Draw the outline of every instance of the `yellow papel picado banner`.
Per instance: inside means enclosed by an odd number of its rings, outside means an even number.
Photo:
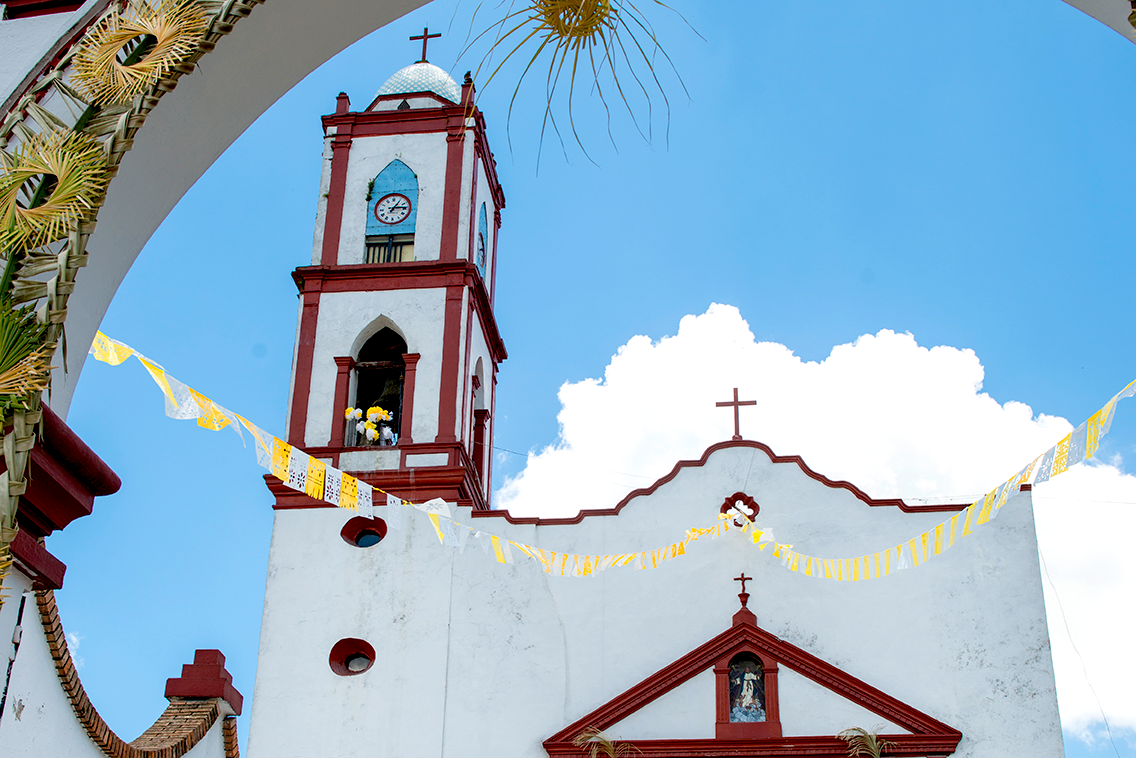
[[[621,554],[587,555],[556,551],[520,543],[455,522],[450,504],[440,499],[414,504],[339,470],[272,435],[169,375],[160,365],[125,344],[98,332],[89,352],[98,360],[115,367],[136,356],[165,395],[166,415],[176,419],[196,419],[199,426],[216,431],[230,426],[243,439],[242,427],[253,436],[258,463],[288,487],[325,502],[373,518],[376,506],[387,506],[384,514],[390,529],[401,530],[404,506],[426,513],[441,544],[464,549],[472,536],[486,554],[491,553],[499,564],[514,564],[516,551],[539,564],[545,573],[568,577],[588,577],[615,567],[653,569],[685,555],[690,543],[704,537],[719,537],[732,532],[746,536],[759,550],[778,559],[785,569],[808,577],[853,582],[876,579],[923,565],[998,516],[999,511],[1022,484],[1043,482],[1094,456],[1104,435],[1109,431],[1118,401],[1136,395],[1136,381],[1129,384],[1080,426],[986,495],[932,529],[888,549],[871,554],[844,558],[821,558],[797,552],[791,544],[778,542],[771,529],[762,529],[741,512],[721,514],[713,526],[688,529],[682,539],[658,549]]]

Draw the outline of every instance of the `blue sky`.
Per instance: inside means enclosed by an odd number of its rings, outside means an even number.
[[[602,375],[617,350],[635,335],[674,336],[682,316],[704,313],[712,302],[736,306],[757,340],[781,343],[805,360],[821,361],[837,346],[884,329],[911,333],[920,345],[972,349],[985,369],[983,389],[1001,403],[1013,400],[1078,424],[1136,375],[1127,305],[1133,278],[1130,199],[1136,194],[1128,157],[1136,50],[1120,36],[1057,0],[960,1],[948,6],[873,0],[842,4],[797,0],[790,2],[675,2],[703,40],[665,9],[644,5],[691,96],[668,74],[662,79],[672,104],[668,138],[646,145],[623,116],[614,118],[615,151],[586,85],[577,104],[580,132],[598,166],[547,136],[536,168],[543,93],[537,76],[521,92],[506,141],[506,114],[514,83],[504,75],[480,94],[507,199],[500,245],[497,316],[510,356],[500,372],[495,485],[523,470],[526,453],[557,441],[560,386]],[[163,416],[161,395],[136,363],[115,369],[88,361],[68,421],[120,475],[125,486],[48,545],[70,568],[59,600],[66,630],[78,635],[83,680],[100,711],[124,738],[133,738],[161,712],[164,681],[201,646],[223,649],[240,691],[251,698],[271,517],[270,499],[250,447]],[[360,109],[392,72],[418,58],[416,44],[405,40],[428,24],[447,35],[431,43],[430,60],[460,76],[477,65],[477,54],[455,64],[474,4],[435,3],[360,41],[311,75],[254,124],[194,187],[150,241],[110,307],[102,329],[158,360],[174,375],[276,434],[282,434],[296,314],[292,269],[309,261],[320,164],[320,117],[343,89]],[[1122,407],[1105,455],[1131,455],[1136,439],[1131,409]],[[1068,755],[1114,754],[1108,741],[1089,745],[1068,734]],[[657,381],[673,383],[680,418],[686,368]],[[1131,729],[1117,739],[1119,755],[1136,756]],[[760,418],[747,435],[763,440]]]

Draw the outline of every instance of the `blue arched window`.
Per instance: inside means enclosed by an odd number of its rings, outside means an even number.
[[[365,263],[388,263],[414,260],[413,248],[418,199],[418,184],[416,174],[404,163],[397,159],[392,161],[375,178],[369,189],[367,221]]]
[[[478,226],[478,235],[475,241],[475,262],[484,280],[487,257],[487,249],[489,245],[486,204],[482,203],[480,210]]]

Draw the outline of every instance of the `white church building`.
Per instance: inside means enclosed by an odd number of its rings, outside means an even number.
[[[645,758],[745,758],[849,755],[840,730],[879,727],[889,755],[1060,758],[1063,747],[1028,484],[982,532],[913,570],[867,581],[833,582],[787,571],[767,552],[731,534],[691,542],[683,555],[646,571],[630,565],[576,578],[549,574],[527,557],[501,564],[472,541],[462,550],[441,544],[428,518],[408,508],[394,529],[383,505],[368,520],[268,480],[275,507],[255,688],[246,707],[233,687],[220,652],[202,650],[164,690],[171,705],[156,725],[130,744],[117,737],[87,699],[71,661],[51,592],[63,584],[63,568],[43,540],[118,487],[117,477],[57,418],[35,450],[7,600],[0,611],[0,639],[13,639],[0,702],[0,756],[236,757],[236,713],[251,708],[247,752],[254,758],[484,758],[585,758],[574,738],[589,729],[626,743]],[[413,503],[440,498],[453,505],[454,519],[503,538],[568,554],[633,553],[672,543],[693,526],[746,519],[819,555],[870,555],[932,528],[966,505],[919,507],[896,500],[875,500],[850,483],[830,480],[791,454],[734,435],[609,509],[561,519],[517,518],[493,508],[490,488],[497,370],[507,354],[493,314],[504,196],[471,79],[461,82],[422,60],[397,72],[357,111],[341,92],[334,113],[323,117],[324,155],[311,265],[292,272],[301,297],[286,430],[290,444]],[[378,405],[391,413],[387,439],[368,445],[343,410]]]

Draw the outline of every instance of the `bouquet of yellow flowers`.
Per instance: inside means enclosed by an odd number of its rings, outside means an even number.
[[[381,421],[390,421],[394,418],[390,412],[378,406],[374,406],[367,409],[365,417],[362,409],[349,407],[345,411],[345,418],[349,420],[353,419],[357,422],[355,426],[357,432],[363,435],[368,443],[373,443],[381,437],[378,424]]]

